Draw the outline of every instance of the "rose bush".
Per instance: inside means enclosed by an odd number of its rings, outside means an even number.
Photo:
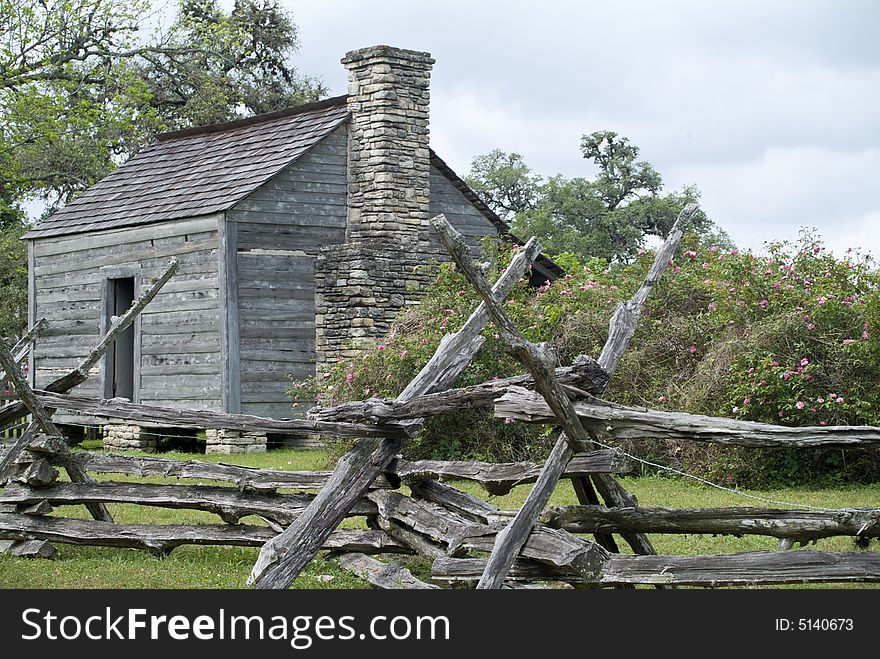
[[[605,396],[620,403],[789,425],[880,425],[880,349],[874,329],[880,322],[880,279],[873,261],[855,250],[836,258],[815,235],[804,231],[796,242],[771,244],[764,255],[700,244],[697,237],[686,237],[673,262],[651,295],[635,336]],[[292,392],[300,405],[311,405],[317,395],[327,404],[373,396],[396,396],[433,353],[443,335],[459,328],[479,300],[453,266],[444,264],[422,304],[399,317],[390,334],[368,354],[331,365],[313,381],[294,383]],[[619,302],[629,298],[643,280],[654,254],[647,250],[632,263],[611,265],[597,258],[581,264],[570,254],[556,256],[569,274],[533,289],[522,280],[505,303],[508,311],[527,339],[553,342],[563,364],[582,354],[597,357],[605,340],[610,316]],[[880,478],[877,451],[733,449],[692,443],[634,442],[627,449],[647,458],[728,483],[762,485],[822,479],[873,480]],[[430,420],[420,438],[407,449],[412,455],[503,460],[541,457],[550,447],[549,430],[492,418],[489,411],[464,411]],[[456,383],[460,386],[521,373],[524,369],[507,355],[491,324],[484,329],[485,347]],[[507,263],[510,248],[486,246],[493,263]]]

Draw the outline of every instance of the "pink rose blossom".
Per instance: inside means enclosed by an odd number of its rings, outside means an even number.
[[[797,409],[800,410],[804,409],[805,405],[806,404],[802,401],[797,401],[796,406]]]

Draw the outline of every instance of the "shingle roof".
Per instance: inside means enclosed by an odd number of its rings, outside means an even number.
[[[303,155],[348,118],[345,95],[314,103],[232,122],[189,129],[160,135],[157,142],[139,153],[68,205],[42,221],[26,234],[25,239],[66,235],[205,215],[227,210],[249,195],[288,165]],[[431,162],[503,235],[518,243],[505,221],[495,214],[439,156],[430,150]],[[565,274],[563,269],[542,254],[536,260],[533,275],[534,280],[554,279]]]
[[[36,225],[24,238],[39,238],[136,225],[203,215],[226,210],[251,193],[329,134],[347,119],[346,96],[342,96],[288,110],[223,124],[165,134],[153,145],[145,149],[71,203]]]

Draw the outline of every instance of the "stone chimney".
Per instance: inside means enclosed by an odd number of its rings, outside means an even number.
[[[428,239],[429,169],[429,81],[433,60],[428,53],[404,50],[383,45],[349,52],[342,60],[349,73],[348,107],[350,114],[348,133],[348,235],[349,241],[384,239],[404,242],[413,247]]]
[[[319,371],[323,364],[354,356],[375,344],[389,332],[392,321],[407,304],[417,303],[421,286],[431,277],[427,267],[439,256],[429,237],[430,160],[428,118],[430,70],[434,61],[428,53],[377,46],[350,52],[341,61],[349,71],[349,107],[347,179],[348,185],[346,243],[323,247],[315,265],[316,359]]]

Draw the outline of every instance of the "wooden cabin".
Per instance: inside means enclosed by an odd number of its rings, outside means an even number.
[[[441,212],[474,243],[485,235],[508,235],[506,226],[427,145],[427,82],[432,61],[427,54],[381,46],[350,53],[344,59],[352,81],[349,95],[229,123],[166,134],[64,208],[26,233],[29,263],[29,319],[48,318],[51,329],[35,343],[30,371],[35,386],[41,387],[79,362],[115,316],[121,314],[173,256],[181,261],[178,272],[76,393],[105,398],[120,396],[146,404],[238,412],[280,418],[291,417],[290,379],[314,375],[315,364],[351,347],[351,340],[373,340],[382,335],[404,301],[406,277],[414,261],[439,254],[426,219]],[[334,323],[335,331],[321,333],[321,353],[316,355],[316,317]],[[545,258],[535,266],[535,277],[544,280],[559,271]],[[353,288],[358,276],[383,295],[372,298]],[[323,271],[316,310],[316,265]],[[388,270],[388,262],[401,263],[398,273]],[[361,310],[369,322],[354,322]],[[398,250],[405,258],[384,258]],[[347,336],[346,325],[359,331]]]

